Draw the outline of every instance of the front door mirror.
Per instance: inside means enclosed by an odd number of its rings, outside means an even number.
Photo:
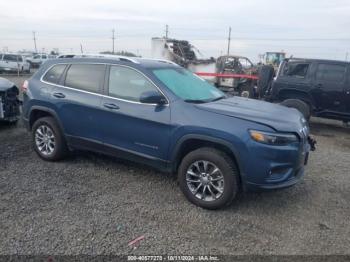
[[[164,96],[157,91],[145,91],[147,92],[143,92],[140,97],[140,101],[141,103],[152,104],[163,105],[167,103],[167,101]]]

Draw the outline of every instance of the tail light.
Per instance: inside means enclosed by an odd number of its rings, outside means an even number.
[[[23,93],[26,93],[28,89],[29,85],[29,83],[26,79],[23,83],[21,90]]]

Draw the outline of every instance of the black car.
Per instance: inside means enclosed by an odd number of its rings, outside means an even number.
[[[19,118],[20,114],[20,102],[18,98],[19,92],[19,90],[16,85],[12,82],[4,78],[0,78],[0,123],[1,121],[12,122],[17,122]]]
[[[312,115],[314,116],[340,120],[344,121],[345,123],[350,122],[350,63],[342,61],[307,59],[285,59],[281,64],[275,78],[267,92],[267,100],[274,102],[280,102],[286,106],[295,108],[302,112],[307,119]]]

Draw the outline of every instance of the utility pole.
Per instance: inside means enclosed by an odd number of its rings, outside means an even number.
[[[31,32],[33,33],[33,39],[35,48],[35,52],[37,53],[37,49],[36,38],[36,32],[35,31]]]
[[[81,43],[80,44],[81,54],[83,54],[83,47]]]
[[[348,58],[349,52],[346,52],[345,61],[348,61]]]
[[[168,39],[169,27],[170,26],[166,25],[165,34],[165,38]]]
[[[112,29],[112,54],[114,54],[114,50],[115,36],[115,29]]]
[[[228,43],[227,55],[231,54],[230,53],[230,49],[231,35],[231,27],[229,27],[229,30]]]

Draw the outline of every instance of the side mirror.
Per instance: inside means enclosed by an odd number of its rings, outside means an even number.
[[[167,103],[167,101],[164,96],[157,91],[145,91],[147,92],[143,92],[140,97],[140,101],[141,103],[152,104],[163,105]]]

